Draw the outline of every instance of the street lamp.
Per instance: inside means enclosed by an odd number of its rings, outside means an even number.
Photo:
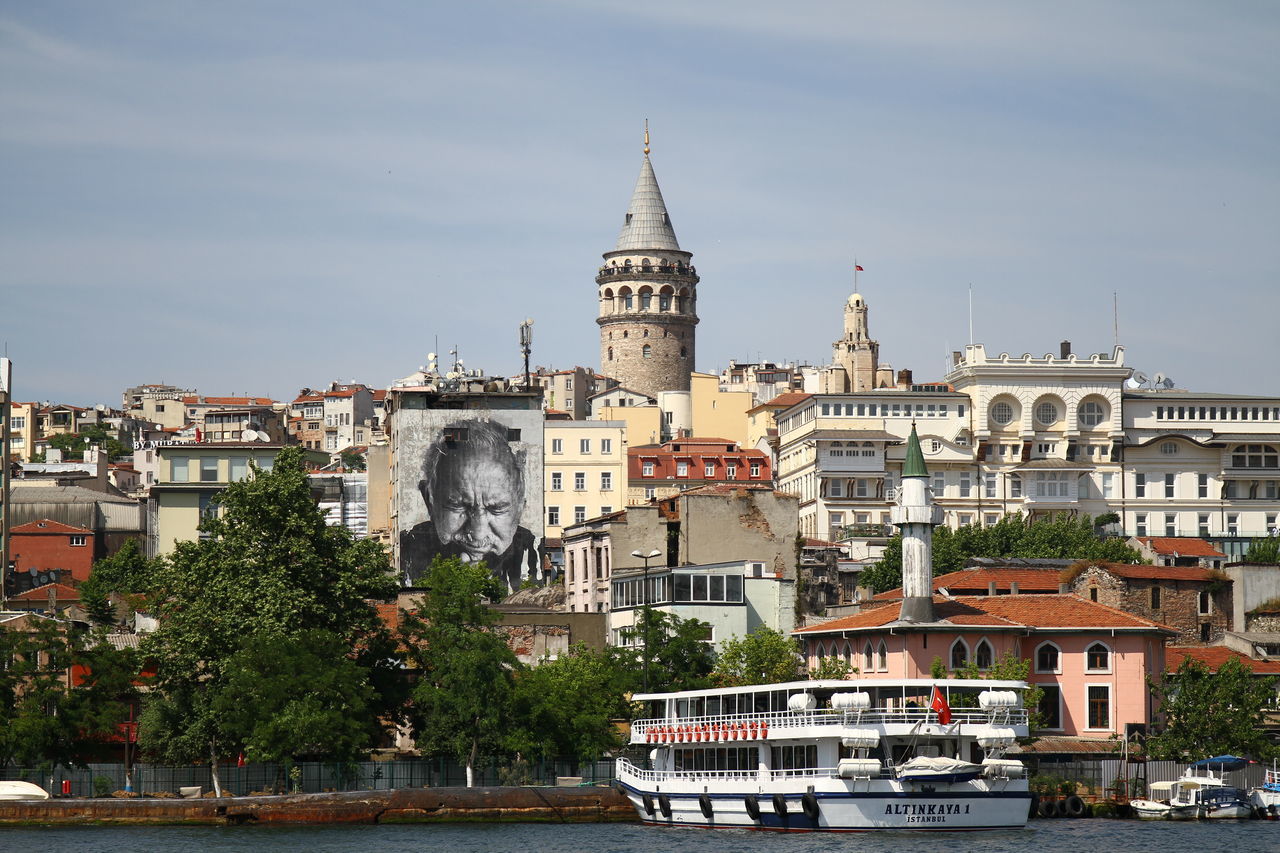
[[[661,552],[655,548],[646,554],[638,549],[631,552],[632,556],[644,561],[643,590],[643,606],[642,613],[643,631],[641,635],[643,646],[643,687],[646,692],[649,687],[649,648],[648,635],[651,630],[650,593],[648,579],[649,560],[661,556]]]

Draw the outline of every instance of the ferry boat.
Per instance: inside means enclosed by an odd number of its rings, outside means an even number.
[[[1027,685],[1018,681],[857,679],[808,681],[633,696],[650,707],[648,716],[631,723],[631,744],[649,747],[647,768],[620,758],[617,768],[618,785],[646,824],[752,828],[783,831],[958,830],[1024,828],[1032,803],[1023,763],[1004,756],[1017,738],[1028,735],[1028,719],[1021,700]]]

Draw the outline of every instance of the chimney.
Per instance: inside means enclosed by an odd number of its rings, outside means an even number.
[[[990,596],[995,596],[998,594],[997,587],[997,582],[993,580],[994,581],[989,581],[987,594]]]
[[[1015,595],[1019,594],[1019,583],[1015,581],[1010,583],[1010,594]]]
[[[1065,340],[1060,343],[1060,359],[1068,359],[1071,355],[1071,343],[1069,340]]]
[[[897,376],[897,385],[900,390],[908,390],[913,381],[913,372],[909,369],[903,369],[898,371]]]
[[[963,353],[960,351],[953,351],[952,354],[953,366],[958,365],[963,362]]]
[[[1065,583],[1060,583],[1058,590],[1059,594],[1068,594],[1071,592],[1069,584]]]

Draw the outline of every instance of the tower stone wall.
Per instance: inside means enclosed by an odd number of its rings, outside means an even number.
[[[695,363],[696,289],[699,278],[691,262],[692,254],[679,247],[647,151],[616,247],[603,255],[604,261],[597,274],[601,352],[601,372],[617,380],[624,387],[656,398],[660,391],[688,391]]]

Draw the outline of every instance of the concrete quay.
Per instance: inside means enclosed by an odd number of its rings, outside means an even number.
[[[610,787],[492,787],[488,788],[422,788],[266,796],[183,799],[145,798],[52,799],[40,801],[0,801],[0,826],[63,825],[221,825],[266,824],[286,825],[470,822],[546,822],[551,823],[636,822],[636,812],[624,797]]]

